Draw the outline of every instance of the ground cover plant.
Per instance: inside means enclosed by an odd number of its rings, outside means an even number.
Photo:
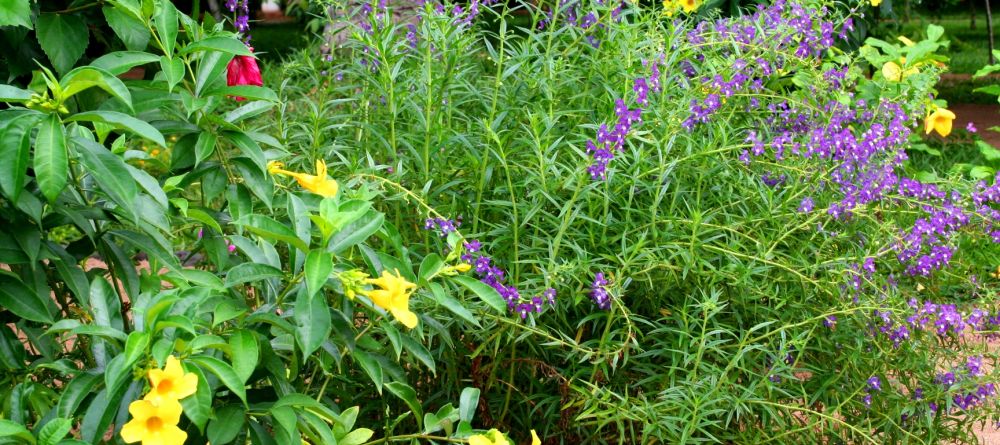
[[[916,159],[935,150],[917,135],[965,138],[933,87],[946,66],[944,29],[929,25],[920,39],[864,39],[854,24],[871,5],[804,0],[765,2],[725,16],[702,2],[422,2],[414,21],[396,21],[387,3],[328,2],[323,9],[353,36],[340,46],[316,46],[262,67],[253,56],[244,1],[231,0],[232,24],[202,23],[163,1],[105,1],[132,26],[114,38],[147,37],[147,44],[54,71],[42,62],[29,83],[0,86],[7,109],[0,111],[0,317],[1,440],[32,443],[374,444],[379,443],[974,443],[973,428],[997,422],[995,354],[985,345],[1000,323],[995,297],[1000,189],[989,170],[933,171]],[[37,26],[38,8],[27,1],[0,8],[8,26]],[[147,69],[143,79],[118,78],[136,66]]]

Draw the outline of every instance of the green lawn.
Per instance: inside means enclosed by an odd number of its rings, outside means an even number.
[[[258,21],[251,30],[253,38],[251,43],[263,59],[274,61],[280,60],[283,56],[307,45],[309,40],[312,36],[306,31],[304,25],[296,22],[276,24],[268,24]]]

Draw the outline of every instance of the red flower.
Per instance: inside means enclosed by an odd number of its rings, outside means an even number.
[[[227,84],[230,86],[247,85],[258,86],[263,86],[261,73],[255,58],[251,56],[244,56],[236,55],[229,63],[227,67]],[[243,101],[244,97],[234,97],[238,101]],[[254,49],[250,48],[251,52]]]

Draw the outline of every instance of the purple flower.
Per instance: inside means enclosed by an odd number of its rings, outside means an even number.
[[[867,381],[869,391],[874,391],[876,392],[881,391],[881,382],[879,376],[871,376]]]
[[[966,126],[966,130],[971,133],[977,133],[978,130],[977,129],[973,122],[969,121]]]
[[[610,309],[610,299],[611,297],[607,289],[608,283],[604,276],[603,272],[597,272],[591,286],[591,290],[590,294],[591,298],[598,307],[599,308],[605,310]]]

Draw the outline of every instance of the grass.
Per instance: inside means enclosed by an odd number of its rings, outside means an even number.
[[[296,22],[269,24],[264,22],[256,22],[251,31],[253,37],[252,41],[255,51],[260,52],[261,58],[267,60],[276,61],[281,59],[283,55],[289,54],[295,50],[305,47],[312,37],[305,29],[304,24]]]

